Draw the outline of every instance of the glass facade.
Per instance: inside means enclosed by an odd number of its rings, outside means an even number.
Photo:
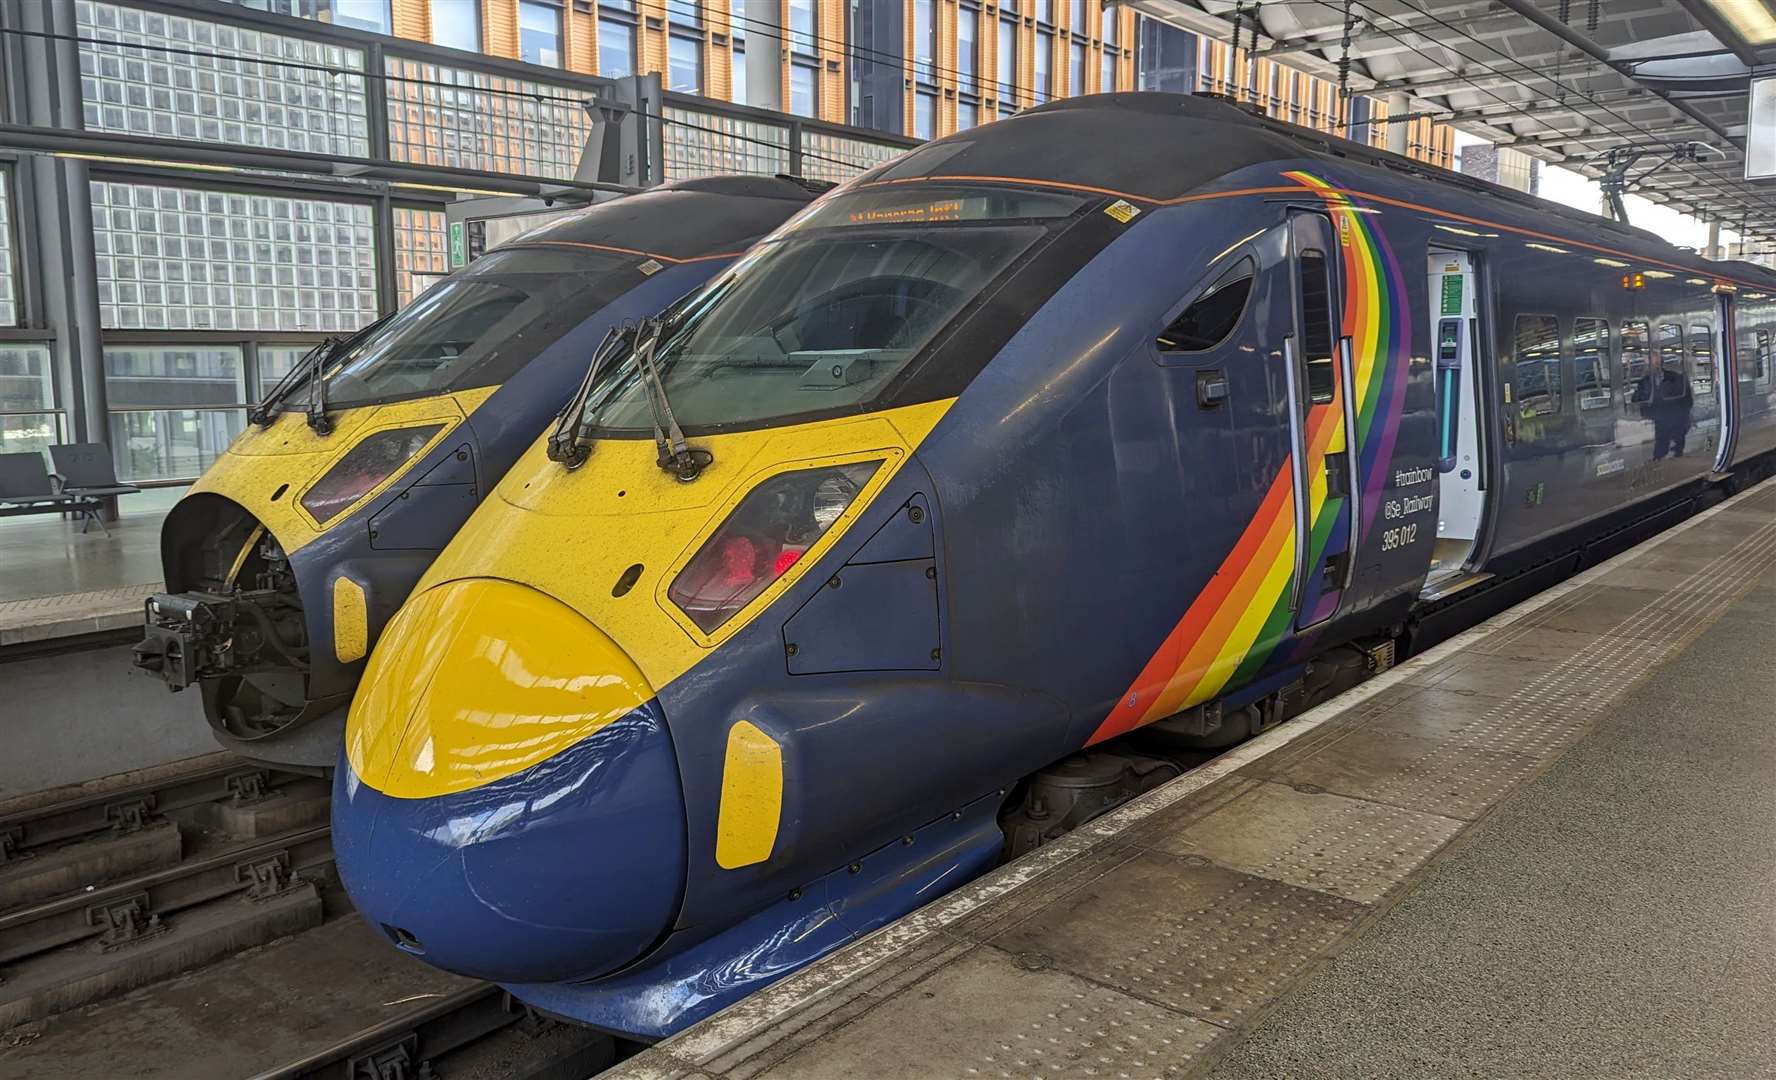
[[[176,16],[93,0],[80,0],[75,9],[80,36],[99,40],[80,44],[83,117],[87,130],[222,143],[341,156],[369,156],[368,107],[365,80],[356,75],[339,76],[318,68],[364,70],[363,51],[185,16]],[[176,51],[142,51],[124,43],[151,45]],[[286,67],[277,60],[288,60],[315,67]]]
[[[61,439],[62,416],[57,407],[54,375],[49,347],[34,343],[0,343],[0,453],[42,450]]]
[[[97,180],[90,182],[101,324],[107,329],[281,330],[330,332],[357,329],[377,315],[376,250],[370,205],[266,193],[248,193]]]
[[[104,347],[104,361],[109,409],[109,439],[121,481],[164,480],[197,477],[245,427],[245,389],[243,351],[237,346],[185,345],[121,345]]]
[[[419,164],[565,179],[574,176],[591,122],[581,103],[585,90],[387,55],[385,61],[389,119],[390,154],[394,160]]]
[[[901,148],[816,130],[803,129],[803,175],[808,178],[842,182],[860,173],[892,159],[902,152]]]
[[[562,67],[562,8],[536,0],[519,0],[519,58],[528,63],[557,68]]]
[[[0,326],[12,326],[18,324],[20,315],[15,279],[15,259],[12,235],[11,198],[8,170],[0,166]]]
[[[399,305],[404,306],[436,280],[449,272],[447,217],[442,211],[398,206],[393,208],[394,250],[397,272],[396,279]]]
[[[481,52],[481,21],[480,0],[430,0],[431,34],[433,44],[474,52]]]
[[[767,123],[667,105],[663,113],[668,123],[662,124],[666,179],[670,181],[715,174],[737,172],[769,175],[789,171],[789,136],[787,128]]]
[[[1140,90],[1191,94],[1196,89],[1198,76],[1198,38],[1193,34],[1158,20],[1141,16],[1137,18],[1136,87]]]

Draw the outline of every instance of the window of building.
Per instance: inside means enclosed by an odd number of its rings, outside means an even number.
[[[700,93],[702,85],[702,42],[698,39],[675,35],[669,36],[668,57],[668,89],[677,92],[691,94]]]
[[[1156,343],[1161,352],[1174,353],[1199,352],[1214,348],[1226,340],[1239,323],[1254,283],[1255,265],[1251,257],[1245,257],[1224,273],[1159,334]]]
[[[1642,321],[1625,321],[1621,324],[1619,344],[1621,355],[1622,384],[1624,399],[1636,402],[1650,400],[1649,360],[1650,332],[1648,324]]]
[[[816,70],[810,66],[795,62],[790,68],[790,110],[793,114],[809,117],[816,117]]]
[[[979,125],[979,106],[976,102],[962,100],[957,103],[957,127],[958,131],[971,129]]]
[[[1577,318],[1573,325],[1573,342],[1575,362],[1575,390],[1579,411],[1609,408],[1613,404],[1612,373],[1614,366],[1610,352],[1610,337],[1609,322],[1600,318]]]
[[[107,346],[103,349],[110,441],[121,481],[193,478],[202,473],[244,428],[247,393],[243,353],[238,345],[158,345]]]
[[[533,0],[519,0],[519,42],[521,59],[528,63],[561,68],[562,11],[559,7]]]
[[[1195,92],[1197,76],[1198,39],[1195,35],[1159,20],[1142,15],[1137,17],[1137,33],[1135,46],[1136,88],[1142,90],[1179,93]]]
[[[1561,411],[1563,394],[1561,371],[1561,347],[1557,318],[1552,315],[1518,315],[1515,321],[1515,379],[1520,411],[1525,417],[1555,414]]]
[[[1083,43],[1075,41],[1069,44],[1069,93],[1073,96],[1080,96],[1086,92],[1087,50]]]
[[[635,39],[635,27],[628,22],[606,17],[599,20],[598,56],[599,74],[608,78],[619,78],[634,74]]]
[[[701,0],[667,0],[667,11],[672,25],[690,28],[702,28]]]
[[[789,45],[793,51],[812,55],[817,49],[818,27],[814,0],[789,0]]]
[[[479,0],[430,0],[431,36],[434,44],[446,47],[475,52],[481,51],[481,33]]]
[[[1088,33],[1088,20],[1086,0],[1071,0],[1070,21],[1070,29],[1077,34],[1084,35]]]
[[[733,53],[731,80],[731,99],[735,104],[747,104],[746,87],[746,55],[743,47],[736,46]]]
[[[921,91],[915,95],[915,115],[914,136],[923,139],[931,139],[936,137],[936,124],[937,98],[935,94]]]
[[[978,9],[964,6],[958,11],[957,48],[957,62],[960,88],[965,92],[977,92],[978,26],[980,15]]]
[[[1101,35],[1102,41],[1105,46],[1117,44],[1118,10],[1106,3],[1101,10]]]
[[[738,42],[745,38],[748,25],[747,21],[745,0],[730,0],[730,20],[731,36]]]
[[[998,50],[998,93],[1002,102],[1014,102],[1016,93],[1015,77],[1016,59],[1015,37],[1016,25],[1013,20],[1003,19],[999,21],[997,46]]]
[[[392,23],[389,0],[228,0],[247,8],[388,35],[392,33]]]
[[[1035,0],[1035,18],[1040,23],[1052,26],[1054,22],[1053,11],[1053,0]]]
[[[1054,35],[1044,31],[1038,31],[1034,56],[1034,98],[1037,103],[1046,102],[1052,95],[1052,83],[1051,76]]]
[[[14,280],[15,271],[11,227],[11,214],[8,170],[0,166],[0,326],[15,326],[20,320],[20,315]]]
[[[49,347],[45,345],[21,342],[0,342],[0,453],[42,451],[61,440],[63,417],[56,405],[56,385]]]
[[[915,52],[914,75],[917,80],[928,83],[935,83],[935,62],[937,51],[936,4],[931,0],[914,0],[914,35]]]
[[[1107,93],[1112,92],[1116,89],[1115,75],[1116,69],[1116,60],[1115,51],[1110,47],[1106,46],[1102,53],[1099,92]]]

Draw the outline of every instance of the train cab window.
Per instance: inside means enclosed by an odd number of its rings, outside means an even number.
[[[1715,376],[1715,361],[1712,330],[1708,325],[1692,324],[1690,328],[1689,347],[1691,366],[1691,380],[1694,391],[1699,394],[1713,392]]]
[[[1227,339],[1239,323],[1252,290],[1255,276],[1255,263],[1250,257],[1245,257],[1219,277],[1158,335],[1156,343],[1160,351],[1167,353],[1193,353],[1212,349]]]
[[[1612,404],[1612,361],[1609,323],[1602,318],[1577,318],[1573,325],[1573,343],[1575,363],[1575,389],[1579,411],[1609,408]]]
[[[1302,307],[1303,351],[1301,360],[1305,372],[1308,402],[1315,405],[1331,403],[1334,396],[1336,366],[1333,359],[1335,340],[1329,271],[1325,254],[1317,250],[1304,250],[1297,255]]]
[[[1651,383],[1648,378],[1650,370],[1650,327],[1645,321],[1624,321],[1621,325],[1620,345],[1623,393],[1625,401],[1632,403],[1644,402],[1649,399]]]
[[[1560,412],[1563,394],[1563,382],[1561,372],[1561,346],[1557,318],[1552,315],[1518,315],[1515,322],[1515,362],[1516,386],[1521,414],[1526,417],[1551,415]]]

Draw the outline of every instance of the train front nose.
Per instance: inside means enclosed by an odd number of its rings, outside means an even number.
[[[336,777],[333,830],[337,867],[359,912],[401,947],[448,971],[503,982],[578,980],[602,975],[636,958],[661,937],[678,912],[685,873],[685,812],[674,752],[653,691],[633,662],[611,639],[570,608],[542,592],[506,581],[468,578],[440,585],[413,598],[390,623],[371,660],[349,718],[344,754]]]

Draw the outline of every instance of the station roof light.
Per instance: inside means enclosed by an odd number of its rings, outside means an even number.
[[[1727,22],[1737,34],[1749,44],[1760,45],[1776,43],[1776,17],[1762,0],[1707,0],[1709,6]]]

